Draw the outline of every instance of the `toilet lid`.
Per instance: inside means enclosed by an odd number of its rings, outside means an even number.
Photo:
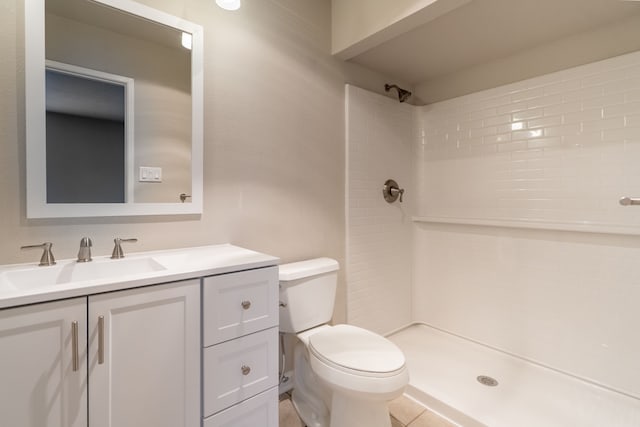
[[[312,335],[309,338],[309,349],[316,356],[338,366],[352,370],[373,373],[388,373],[404,368],[405,358],[401,350],[389,340],[373,332],[357,327],[349,325],[337,325]]]

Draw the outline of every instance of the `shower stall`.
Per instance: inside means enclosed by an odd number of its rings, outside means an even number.
[[[417,108],[352,86],[346,86],[347,156],[346,194],[347,322],[386,334],[405,351],[411,375],[408,394],[462,426],[520,427],[609,426],[640,426],[640,342],[637,338],[640,294],[640,207],[618,203],[622,197],[640,197],[640,79],[640,53],[634,53]],[[382,184],[391,177],[405,188],[403,203],[387,203],[381,195]]]

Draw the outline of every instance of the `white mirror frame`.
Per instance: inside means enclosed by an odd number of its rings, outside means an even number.
[[[50,204],[46,203],[46,138],[45,35],[45,0],[25,0],[25,99],[26,137],[26,198],[27,218],[105,217],[118,216],[201,214],[203,205],[203,30],[201,26],[135,2],[127,0],[87,0],[105,5],[142,18],[192,34],[191,70],[192,123],[191,160],[191,203],[72,203]]]

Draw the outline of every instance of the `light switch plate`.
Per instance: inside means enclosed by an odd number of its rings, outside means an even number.
[[[162,167],[139,167],[139,182],[162,182]]]

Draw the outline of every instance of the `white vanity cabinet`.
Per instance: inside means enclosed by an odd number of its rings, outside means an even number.
[[[38,304],[29,306],[0,310],[0,425],[11,426],[84,427],[87,422],[87,384],[86,351],[87,312],[86,299],[81,297],[62,301]],[[73,362],[77,355],[75,370]]]
[[[31,264],[0,266],[0,427],[278,427],[278,343],[279,303],[277,258],[227,244],[133,254],[121,261],[99,256],[90,263],[78,263],[74,260],[59,260],[55,266],[41,267]]]
[[[0,310],[0,424],[8,426],[87,427],[87,420],[91,427],[192,427],[200,424],[200,280],[157,285],[60,301]]]
[[[278,290],[278,267],[270,267],[203,278],[203,427],[278,427],[278,388],[278,325],[279,321]]]

